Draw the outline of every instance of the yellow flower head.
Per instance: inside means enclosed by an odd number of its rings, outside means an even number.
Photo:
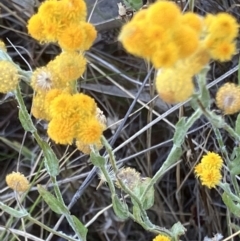
[[[210,35],[214,36],[216,38],[221,38],[232,41],[233,39],[237,37],[238,33],[238,30],[239,26],[236,19],[232,16],[230,14],[224,13],[220,13],[214,16],[212,15],[208,15],[205,21],[207,26],[207,29]]]
[[[33,73],[31,77],[31,84],[32,88],[36,91],[49,91],[53,86],[53,75],[51,71],[46,67],[40,67],[42,68],[37,68]]]
[[[168,44],[163,47],[164,48],[159,47],[159,49],[156,49],[154,54],[151,56],[151,60],[154,66],[154,67],[158,69],[162,67],[167,68],[171,67],[175,64],[179,57],[179,53],[177,45],[173,42],[169,42]]]
[[[103,132],[103,128],[102,124],[95,118],[93,117],[83,121],[79,120],[79,125],[77,133],[77,140],[84,144],[88,145],[98,143],[101,136]]]
[[[72,117],[77,115],[76,103],[72,95],[68,93],[61,93],[52,100],[50,104],[49,109],[50,117],[53,118],[67,118]]]
[[[95,100],[89,96],[82,93],[78,93],[78,94],[73,95],[73,100],[76,105],[76,107],[77,111],[81,113],[82,114],[80,114],[82,118],[91,116],[95,116],[96,115],[97,107]]]
[[[0,93],[6,93],[10,91],[13,91],[17,87],[19,80],[18,70],[16,66],[11,62],[6,60],[0,60]]]
[[[186,12],[188,13],[183,14],[181,18],[181,24],[189,27],[193,29],[196,33],[200,34],[203,29],[203,19],[202,21],[201,17],[196,14],[191,12]]]
[[[150,6],[148,9],[147,14],[147,18],[149,22],[163,26],[167,28],[171,28],[176,26],[178,23],[181,16],[181,11],[179,7],[175,3],[166,1],[158,1]]]
[[[41,18],[39,14],[35,14],[28,20],[28,24],[27,26],[28,32],[32,37],[41,42],[43,42],[45,39],[45,37],[43,33],[43,23]]]
[[[76,140],[76,145],[78,150],[79,150],[83,153],[88,155],[92,152],[91,151],[90,145],[85,144],[78,140],[77,142]],[[103,147],[103,146],[100,140],[98,141],[94,144],[96,149],[99,150]]]
[[[121,43],[122,43],[124,48],[130,53],[140,57],[147,58],[149,57],[152,52],[152,48],[149,52],[149,45],[143,44],[143,43],[146,39],[144,35],[146,28],[141,20],[138,22],[128,22],[130,23],[124,25],[122,29],[118,38]]]
[[[235,42],[223,41],[217,41],[210,49],[209,47],[209,52],[212,58],[216,60],[222,61],[227,61],[231,59],[232,57],[236,52],[236,44]]]
[[[199,164],[195,166],[194,171],[196,176],[199,177],[201,176],[203,171],[203,167],[202,163],[199,163]]]
[[[222,160],[221,156],[213,152],[208,152],[206,156],[205,154],[201,160],[202,168],[207,169],[216,169],[220,170],[221,169],[223,164],[223,160]]]
[[[46,94],[46,92],[44,92],[38,91],[40,92],[36,92],[36,93],[33,97],[32,103],[31,112],[34,117],[38,119],[45,119],[45,120],[49,119],[48,116],[45,111],[45,107],[44,102]]]
[[[145,31],[146,40],[141,40],[147,42],[148,45],[152,45],[151,52],[149,53],[153,54],[156,50],[156,47],[160,47],[163,48],[163,45],[167,45],[171,40],[171,33],[165,29],[164,27],[154,24],[153,24],[149,26],[148,31]],[[143,46],[146,47],[148,46]]]
[[[73,23],[68,26],[62,33],[58,38],[58,42],[61,48],[62,48],[67,51],[73,51],[80,50],[84,50],[83,46],[85,42],[86,38],[86,34],[84,30],[83,25],[80,21],[79,23]]]
[[[147,15],[147,11],[148,13],[147,9],[142,9],[138,11],[134,14],[134,15],[131,21],[134,22],[138,22],[143,20],[146,21]]]
[[[76,134],[76,128],[77,118],[74,117],[70,118],[63,118],[59,117],[61,118],[53,118],[49,123],[47,132],[50,138],[56,142],[58,144],[68,145],[67,144],[71,145]]]
[[[29,182],[26,177],[22,174],[18,172],[12,172],[12,173],[7,175],[6,178],[6,182],[9,188],[10,188],[18,192],[24,192],[28,190],[29,186]]]
[[[217,91],[216,98],[216,104],[218,108],[222,110],[224,114],[228,115],[236,113],[240,111],[240,87],[232,83],[226,83]]]
[[[50,107],[53,100],[63,92],[62,90],[58,89],[51,89],[51,90],[47,92],[44,98],[44,111],[46,115],[45,119],[47,120],[51,120]]]
[[[57,83],[63,85],[65,85],[69,82],[76,80],[83,74],[86,68],[86,60],[83,56],[82,54],[78,54],[77,52],[63,52],[59,55],[52,61],[48,64],[48,67],[53,70],[54,73],[60,73],[59,77],[61,83]]]
[[[51,0],[49,1],[44,1],[40,6],[38,10],[38,14],[41,18],[43,21],[47,20],[58,20],[60,15],[61,15],[61,11],[59,3],[59,1],[55,0]]]
[[[74,21],[78,20],[79,21],[85,21],[86,19],[87,13],[87,9],[85,1],[81,0],[62,0],[61,2],[63,3],[65,7],[64,16],[65,17],[69,19],[70,21]]]
[[[84,29],[85,35],[86,36],[84,41],[82,47],[83,50],[87,50],[91,48],[90,47],[94,44],[93,43],[97,36],[97,32],[94,26],[91,24],[87,22],[82,22],[82,28]]]
[[[200,180],[202,184],[203,185],[207,186],[209,189],[214,188],[219,184],[222,178],[222,176],[220,170],[216,169],[203,169],[201,174],[200,176]]]
[[[223,163],[223,161],[221,157],[217,154],[213,152],[208,152],[207,155],[204,155],[200,163],[196,166],[194,171],[197,177],[199,177],[202,184],[203,185],[207,186],[209,188],[214,188],[220,183],[222,176],[220,171],[222,167]]]
[[[57,20],[53,19],[51,20],[45,20],[45,22],[43,24],[43,28],[42,33],[44,36],[44,41],[47,42],[56,42],[58,40],[58,36],[60,36],[64,30],[63,23]]]
[[[171,241],[171,238],[167,236],[159,234],[159,235],[154,238],[153,241]]]
[[[185,72],[180,68],[179,70],[174,68],[169,68],[167,69],[163,69],[158,72],[156,80],[156,88],[159,95],[161,99],[170,104],[172,104],[184,101],[188,99],[194,92],[194,86],[191,77],[187,72]]]
[[[200,42],[199,39],[199,34],[189,26],[182,26],[175,30],[174,32],[174,41],[178,47],[179,55],[180,58],[185,58],[189,56],[194,53],[197,49]]]
[[[121,168],[117,174],[117,179],[119,179],[131,190],[133,190],[141,181],[140,173],[138,172],[133,168],[128,167],[126,168]],[[117,180],[115,184],[118,188],[121,188],[121,186],[119,182]]]

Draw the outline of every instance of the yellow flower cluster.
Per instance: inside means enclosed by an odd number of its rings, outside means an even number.
[[[39,8],[38,13],[34,15],[29,19],[27,27],[30,35],[34,38],[40,42],[58,42],[61,48],[67,51],[74,51],[79,50],[84,51],[89,49],[93,43],[96,37],[96,31],[93,25],[87,22],[86,23],[86,18],[87,10],[85,2],[82,0],[47,0],[41,4]]]
[[[223,111],[223,113],[227,115],[234,114],[240,111],[240,87],[237,85],[233,83],[226,83],[217,91],[216,98],[216,103],[217,107]]]
[[[31,85],[35,91],[39,92],[45,92],[55,88],[62,89],[66,89],[84,73],[86,66],[86,60],[81,53],[74,52],[63,52],[54,59],[55,60],[50,61],[46,66],[41,68],[37,68],[33,73],[31,79]]]
[[[125,48],[128,52],[137,56],[142,57],[152,62],[155,68],[163,68],[158,75],[156,82],[156,88],[161,98],[168,103],[174,103],[186,100],[194,93],[194,87],[192,81],[192,77],[196,74],[212,59],[223,61],[229,60],[236,50],[236,44],[234,40],[237,36],[239,27],[235,18],[226,13],[222,13],[215,15],[208,15],[204,18],[193,13],[186,13],[182,14],[178,5],[172,2],[164,1],[157,1],[148,8],[140,11],[136,14],[130,22],[123,26],[119,38]]]
[[[167,236],[159,234],[160,235],[158,235],[152,240],[155,241],[171,241],[171,238]]]
[[[209,60],[209,56],[207,52],[203,48],[199,48],[193,55],[186,59],[182,61],[178,61],[172,68],[163,68],[158,71],[156,79],[156,88],[162,100],[168,103],[176,103],[184,101],[191,97],[194,91],[194,85],[192,79],[192,77],[200,71],[202,67],[207,64]]]
[[[94,100],[90,97],[81,93],[76,93],[75,87],[76,81],[84,72],[86,68],[86,60],[83,55],[83,51],[88,50],[92,44],[96,37],[96,31],[92,24],[86,22],[86,3],[82,0],[47,0],[41,4],[37,13],[28,21],[28,31],[34,38],[41,42],[58,42],[63,52],[45,66],[36,69],[33,73],[31,79],[31,85],[35,92],[32,105],[32,113],[35,117],[49,121],[48,130],[47,130],[49,137],[57,143],[62,144],[72,144],[76,139],[76,144],[79,150],[89,154],[91,145],[94,145],[99,150],[102,146],[100,138],[106,126],[99,117],[99,110]]]
[[[66,92],[58,93],[58,90],[52,90],[48,92],[48,93],[44,102],[44,106],[50,120],[48,128],[48,136],[52,139],[57,143],[62,144],[72,144],[75,139],[77,140],[78,146],[82,145],[83,150],[93,144],[100,147],[99,145],[101,136],[106,127],[105,125],[98,120],[97,113],[98,113],[97,106],[94,100],[90,97],[84,94],[80,93],[74,94],[72,95]]]
[[[221,169],[223,165],[223,161],[221,157],[217,154],[213,152],[208,152],[207,155],[204,155],[200,162],[195,168],[195,172],[196,176],[200,178],[201,183],[211,189],[211,188],[215,188],[220,182],[222,177],[221,173]]]
[[[30,34],[40,42],[58,42],[63,51],[60,55],[57,56],[45,66],[36,69],[33,73],[31,79],[31,85],[35,92],[34,94],[32,106],[32,113],[36,118],[50,120],[49,109],[45,100],[50,90],[55,90],[49,95],[48,99],[57,97],[61,93],[67,93],[71,94],[75,91],[76,81],[84,72],[86,68],[86,59],[85,59],[82,51],[87,50],[92,44],[97,35],[94,26],[86,22],[86,3],[82,0],[47,0],[41,4],[38,10],[38,13],[30,18],[27,26]]]
[[[182,15],[179,7],[175,3],[166,1],[159,1],[153,4],[146,10],[139,11],[128,24],[124,25],[120,34],[119,39],[128,52],[151,61],[156,68],[167,67],[171,67],[180,59],[186,58],[195,52],[199,45],[200,31],[202,23],[201,19],[197,15],[189,14]]]
[[[220,13],[216,15],[213,15],[209,14],[204,20],[205,25],[206,35],[204,39],[204,43],[210,54],[212,58],[216,60],[225,61],[230,60],[233,55],[235,54],[236,50],[236,44],[235,39],[238,35],[239,26],[236,19],[230,15],[226,13]]]
[[[8,186],[9,187],[14,190],[18,192],[24,192],[28,190],[29,186],[29,182],[26,177],[22,174],[18,172],[12,172],[12,173],[7,175],[6,178],[6,182]]]
[[[54,59],[55,60],[50,61],[46,66],[38,68],[34,71],[31,77],[31,85],[35,92],[33,99],[32,109],[32,113],[36,118],[50,120],[46,112],[44,105],[44,100],[47,94],[50,90],[57,89],[59,90],[54,97],[56,97],[58,93],[65,92],[72,93],[74,89],[76,80],[83,74],[86,68],[86,60],[81,53],[73,52],[63,52]]]
[[[0,92],[3,93],[7,93],[7,92],[15,90],[18,84],[19,80],[18,69],[12,62],[5,60],[0,60]]]

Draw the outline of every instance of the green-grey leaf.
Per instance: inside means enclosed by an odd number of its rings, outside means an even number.
[[[129,215],[128,214],[128,208],[127,204],[123,202],[118,198],[116,194],[115,194],[113,195],[112,196],[112,202],[114,211],[118,218],[119,217],[122,221],[123,219],[123,221],[127,219]]]
[[[199,84],[200,95],[200,99],[203,106],[204,107],[206,108],[209,107],[210,103],[210,97],[209,92],[206,86],[206,77],[207,73],[209,70],[209,66],[205,66],[197,76],[198,86]]]
[[[237,147],[234,147],[233,151],[232,151],[230,159],[232,160],[229,164],[228,166],[230,170],[231,174],[236,175],[240,174],[240,147],[236,146]]]
[[[144,223],[142,219],[141,212],[138,206],[136,205],[134,205],[133,208],[133,215],[136,221],[141,224],[145,224]]]
[[[238,70],[238,85],[240,85],[240,57],[239,57]]]
[[[28,213],[25,209],[19,210],[14,209],[5,204],[1,202],[0,203],[0,208],[7,213],[12,216],[17,218],[21,218],[27,216],[28,214]]]
[[[172,234],[174,238],[174,240],[179,240],[179,236],[184,235],[187,230],[185,228],[180,222],[178,222],[174,224],[171,229]]]
[[[58,214],[68,214],[69,212],[63,204],[49,192],[46,190],[40,185],[37,186],[38,190],[38,191],[44,200],[48,205],[51,210]]]
[[[230,171],[233,175],[239,175],[240,173],[240,156],[236,157],[232,162],[231,161],[229,165]]]
[[[17,95],[15,95],[19,105],[19,119],[22,125],[25,130],[30,132],[32,133],[36,131],[36,129],[27,110],[23,100],[19,86],[18,85],[15,94]]]
[[[239,217],[240,217],[240,204],[236,203],[236,205],[229,195],[228,196],[226,192],[225,191],[222,195],[222,199],[223,201],[230,211],[230,212]]]
[[[235,130],[238,135],[240,135],[240,114],[238,114],[235,126]]]
[[[82,224],[78,218],[73,215],[70,216],[74,219],[73,220],[76,228],[76,231],[78,231],[80,235],[81,236],[83,241],[86,241],[86,237],[88,229]]]
[[[195,93],[192,95],[191,101],[190,99],[190,104],[193,110],[197,110],[199,107],[199,105],[197,101],[199,98],[199,94]]]
[[[103,167],[104,166],[106,161],[104,157],[100,156],[100,155],[93,152],[90,153],[90,158],[94,166],[101,167]]]
[[[202,105],[204,106],[202,107],[208,108],[210,104],[210,95],[208,90],[206,86],[205,85],[202,89],[201,97],[200,97]]]
[[[135,10],[138,11],[143,5],[143,4],[142,0],[123,0],[125,5],[126,5],[127,8],[131,7]]]
[[[59,162],[55,154],[49,145],[49,144],[43,141],[41,146],[42,146],[43,151],[44,155],[44,161],[46,169],[50,176],[52,176],[56,177],[59,173]]]
[[[28,131],[32,133],[36,131],[36,129],[32,122],[32,121],[29,114],[28,114],[26,109],[24,105],[25,110],[19,109],[19,119],[25,131]]]
[[[134,194],[138,197],[142,197],[140,201],[141,201],[142,206],[144,210],[146,210],[152,207],[154,203],[154,189],[152,185],[150,188],[144,196],[142,196],[146,188],[151,180],[150,178],[146,178],[140,182],[137,186],[135,186],[133,190]],[[136,201],[132,198],[132,203],[137,206],[137,205]]]
[[[175,133],[173,139],[174,144],[178,146],[181,146],[185,138],[187,130],[186,127],[186,119],[187,118],[183,117],[177,122],[176,127]]]
[[[147,192],[145,196],[143,197],[141,201],[142,203],[143,208],[146,210],[150,208],[154,205],[154,187],[152,186]],[[142,183],[142,185],[141,185],[143,189],[142,188],[142,192],[141,195],[151,180],[150,178],[146,178]]]
[[[238,202],[236,203],[240,203],[240,198],[232,192],[229,184],[227,183],[220,183],[219,185],[224,191],[232,200],[233,201]]]

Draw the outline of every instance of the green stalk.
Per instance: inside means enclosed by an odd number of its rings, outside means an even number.
[[[64,202],[56,179],[56,175],[57,175],[59,171],[58,172],[59,165],[58,160],[48,143],[42,140],[38,134],[29,114],[28,113],[23,100],[19,86],[18,86],[16,90],[16,98],[20,107],[19,118],[25,130],[31,132],[33,135],[38,144],[41,148],[43,152],[45,159],[46,159],[45,164],[47,171],[50,176],[54,186],[54,191],[56,196],[58,200],[64,207],[63,213],[68,221],[70,225],[77,235],[80,240],[82,240],[81,234],[80,234],[72,217],[69,212],[66,212],[67,208]]]
[[[113,170],[115,174],[115,176],[118,170],[116,163],[115,157],[113,153],[112,148],[105,137],[103,136],[102,135],[101,140],[102,144],[104,145],[109,155],[110,162],[112,166]]]
[[[200,110],[196,110],[188,120],[184,126],[184,130],[177,144],[174,144],[166,160],[163,164],[162,166],[153,177],[147,186],[143,193],[141,198],[142,198],[146,195],[148,191],[154,184],[158,182],[158,181],[165,173],[176,161],[176,160],[180,154],[180,145],[184,140],[188,131],[192,126],[197,119],[200,118],[201,114],[201,112]]]
[[[219,146],[223,153],[226,159],[225,159],[228,166],[230,163],[230,159],[229,161],[228,153],[224,144],[223,141],[220,131],[217,128],[213,127],[213,129],[217,138],[217,139]],[[235,175],[231,174],[231,171],[230,173],[231,179],[235,190],[236,191],[234,192],[239,194],[240,192],[239,186]]]
[[[159,227],[151,223],[148,216],[146,212],[143,208],[142,204],[139,198],[119,179],[117,177],[117,167],[115,157],[113,153],[112,149],[108,142],[104,136],[102,136],[101,140],[107,151],[109,155],[110,161],[113,168],[113,170],[118,181],[119,182],[121,187],[130,197],[134,199],[134,200],[137,204],[141,214],[141,217],[137,218],[133,215],[130,213],[128,214],[133,220],[141,225],[146,230],[154,232],[158,234],[161,233],[166,234],[172,237],[172,233],[168,230],[164,228]],[[111,194],[115,194],[115,188],[107,170],[106,170],[105,166],[100,166],[100,168],[104,175],[108,183],[110,188]]]

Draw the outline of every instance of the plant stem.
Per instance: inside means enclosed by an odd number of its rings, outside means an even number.
[[[154,184],[165,174],[166,170],[170,168],[177,160],[181,154],[181,150],[179,146],[179,144],[174,144],[166,160],[163,164],[162,166],[153,177],[147,186],[142,195],[141,198],[143,198]],[[197,109],[187,121],[184,128],[184,132],[182,133],[181,140],[178,140],[178,143],[182,143],[184,140],[186,136],[187,131],[191,128],[195,121],[201,116],[201,111]]]

